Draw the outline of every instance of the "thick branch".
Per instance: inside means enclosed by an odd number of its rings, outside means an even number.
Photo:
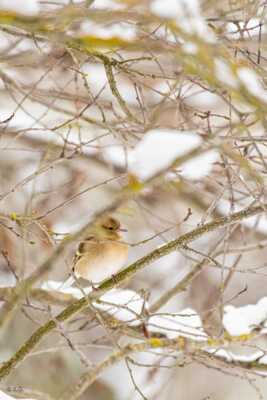
[[[98,298],[104,293],[110,289],[120,284],[136,274],[137,272],[153,262],[170,253],[181,248],[206,234],[216,230],[235,223],[252,216],[262,213],[267,204],[262,205],[264,206],[248,207],[241,211],[235,213],[230,216],[222,217],[198,227],[195,229],[179,237],[156,249],[135,262],[111,278],[103,282],[100,286],[98,290],[94,291],[87,296],[70,305],[60,313],[59,313],[55,319],[49,321],[35,331],[32,335],[12,357],[8,361],[4,363],[0,369],[0,380],[7,376],[43,338],[56,328],[56,321],[61,322],[66,321],[89,305],[94,299]]]
[[[71,243],[83,239],[92,225],[104,214],[111,213],[115,211],[130,199],[136,197],[142,193],[142,188],[150,186],[156,183],[163,178],[165,173],[172,168],[176,168],[183,163],[195,157],[205,151],[201,148],[197,148],[181,156],[177,157],[169,167],[158,172],[141,185],[132,185],[130,184],[121,189],[116,198],[105,208],[97,212],[91,220],[80,230],[63,241],[62,241],[49,258],[26,279],[19,284],[12,293],[11,297],[7,299],[5,304],[0,313],[0,329],[10,320],[15,310],[22,302],[26,294],[34,284],[41,280],[52,268],[55,263],[60,259]]]

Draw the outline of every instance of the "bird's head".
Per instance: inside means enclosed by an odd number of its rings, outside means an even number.
[[[119,240],[121,237],[121,232],[125,231],[125,229],[122,229],[119,221],[113,217],[107,216],[105,216],[99,220],[96,226],[98,234],[104,239],[109,240]]]

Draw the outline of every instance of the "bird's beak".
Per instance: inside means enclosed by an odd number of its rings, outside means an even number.
[[[119,231],[122,232],[128,232],[128,230],[124,228],[119,228]]]

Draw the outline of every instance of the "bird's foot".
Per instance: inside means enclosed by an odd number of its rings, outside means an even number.
[[[92,288],[92,291],[97,291],[99,289],[98,286],[97,286],[91,281],[90,280],[90,284]]]
[[[116,276],[117,275],[112,274],[111,277],[115,286],[116,285],[118,284],[118,280]]]

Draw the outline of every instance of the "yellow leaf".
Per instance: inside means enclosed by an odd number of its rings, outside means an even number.
[[[18,216],[16,212],[12,212],[10,215],[10,217],[13,221],[17,221],[18,217]]]
[[[162,343],[161,339],[157,338],[150,338],[149,341],[149,345],[150,343],[151,347],[159,347],[163,344]]]
[[[135,192],[138,192],[144,188],[144,186],[142,182],[133,174],[129,174],[128,177],[128,188]]]
[[[109,49],[116,48],[124,46],[128,46],[132,43],[115,36],[110,38],[103,38],[90,35],[86,35],[73,40],[76,42],[80,44],[83,48],[87,49],[91,49],[102,48]]]
[[[177,338],[178,345],[180,350],[184,349],[186,342],[184,337],[180,336]]]

